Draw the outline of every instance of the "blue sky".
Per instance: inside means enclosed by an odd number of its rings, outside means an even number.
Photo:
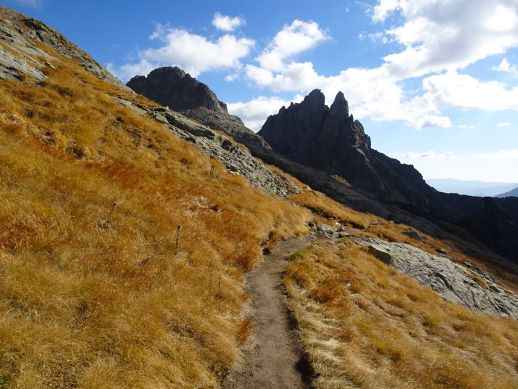
[[[134,74],[145,74],[157,66],[178,65],[208,84],[224,102],[254,130],[258,130],[268,115],[293,100],[297,101],[314,88],[322,89],[330,104],[338,90],[343,91],[356,118],[361,120],[376,149],[417,167],[426,178],[479,179],[489,181],[518,182],[518,0],[382,0],[362,1],[330,0],[321,3],[314,0],[282,1],[149,1],[145,2],[107,1],[5,0],[2,4],[42,20],[57,29],[125,81]]]

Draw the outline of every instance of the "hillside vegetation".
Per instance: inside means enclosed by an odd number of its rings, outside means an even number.
[[[128,91],[95,78],[71,60],[65,59],[45,69],[48,78],[38,85],[30,81],[0,81],[0,295],[0,387],[87,387],[91,388],[144,387],[216,387],[237,357],[239,344],[249,329],[248,319],[238,315],[247,298],[243,288],[243,273],[254,267],[261,254],[261,242],[270,236],[285,237],[303,231],[309,211],[251,188],[243,178],[227,174],[221,165],[187,143],[175,137],[154,120],[142,117],[117,102],[114,97],[121,96],[128,100],[141,99]]]
[[[447,302],[433,292],[378,260],[350,240],[344,240],[337,244],[323,243],[315,245],[290,257],[285,281],[289,296],[289,303],[299,324],[301,337],[316,371],[315,386],[319,388],[344,388],[353,387],[376,388],[513,388],[518,386],[518,321],[497,318]]]
[[[481,262],[460,251],[465,242],[408,234],[410,227],[344,207],[286,175],[302,191],[287,198],[274,197],[252,187],[244,177],[228,173],[222,164],[171,133],[164,125],[121,104],[119,99],[154,108],[155,104],[117,84],[103,81],[85,70],[78,61],[67,58],[41,42],[34,45],[52,56],[33,59],[44,66],[45,80],[37,82],[28,77],[0,82],[0,388],[216,388],[241,358],[241,347],[253,332],[253,318],[245,315],[248,302],[243,276],[259,264],[263,250],[267,251],[280,239],[308,233],[308,222],[344,225],[353,235],[409,243],[431,253],[444,249],[455,261]],[[335,246],[325,242],[290,257],[285,282],[303,343],[318,374],[314,384],[319,387],[517,387],[518,378],[518,326],[515,321],[493,318],[447,302],[407,277],[390,268],[350,242],[343,241]],[[504,282],[516,284],[516,276],[502,271]]]

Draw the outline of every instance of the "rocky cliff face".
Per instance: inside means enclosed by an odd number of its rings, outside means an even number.
[[[228,113],[226,104],[220,101],[211,89],[205,84],[197,80],[177,67],[164,67],[153,70],[146,76],[135,76],[126,85],[133,90],[164,106],[172,109],[213,128],[224,131],[246,145],[254,145],[269,149],[267,143],[244,125],[241,119]]]
[[[348,104],[342,92],[337,94],[331,107],[325,106],[325,97],[320,90],[314,90],[300,103],[281,109],[278,114],[269,117],[259,133],[277,152],[293,160],[344,178],[354,185],[366,191],[380,195],[389,200],[403,203],[408,202],[408,197],[419,197],[417,191],[433,191],[424,181],[419,172],[409,165],[404,165],[372,149],[370,140],[361,123],[350,114]]]

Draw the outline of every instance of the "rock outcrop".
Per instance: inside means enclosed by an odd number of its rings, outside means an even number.
[[[369,238],[354,238],[358,243],[368,247],[369,251],[380,260],[415,279],[421,284],[434,290],[444,298],[455,303],[461,304],[469,308],[479,310],[492,315],[518,319],[518,296],[512,292],[501,287],[493,277],[481,269],[467,262],[462,266],[452,261],[447,256],[438,256],[429,254],[415,247],[406,244],[387,242],[382,240]]]
[[[8,43],[8,48],[0,46],[0,78],[9,79],[20,79],[27,76],[39,81],[45,79],[45,68],[51,67],[55,59],[53,55],[35,46],[33,42],[41,42],[49,46],[63,56],[78,60],[83,68],[100,78],[120,85],[120,82],[90,56],[69,41],[58,32],[39,21],[0,6],[0,41]]]
[[[205,84],[197,80],[177,67],[164,67],[153,70],[146,76],[135,76],[126,85],[133,90],[164,106],[168,107],[212,128],[226,132],[238,141],[246,145],[253,145],[269,149],[270,147],[263,139],[247,128],[239,118],[228,113],[226,104],[220,101],[211,89]]]

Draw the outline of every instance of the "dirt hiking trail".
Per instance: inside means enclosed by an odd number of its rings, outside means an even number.
[[[287,304],[287,298],[284,292],[283,275],[287,264],[286,257],[310,245],[310,239],[292,239],[280,242],[270,254],[264,256],[264,261],[252,272],[247,275],[247,288],[250,298],[250,313],[253,319],[253,334],[244,349],[244,359],[229,375],[223,384],[223,388],[228,389],[296,389],[309,388],[312,371],[299,339],[295,330],[295,321],[291,316]]]

